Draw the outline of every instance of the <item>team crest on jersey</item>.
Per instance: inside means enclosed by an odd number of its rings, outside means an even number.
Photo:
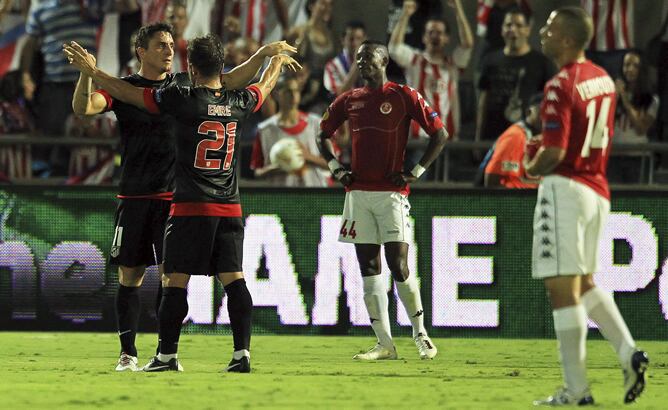
[[[392,105],[388,102],[383,102],[380,107],[380,111],[381,113],[386,115],[390,113],[392,110]]]

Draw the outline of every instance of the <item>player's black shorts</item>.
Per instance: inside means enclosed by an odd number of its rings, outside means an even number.
[[[170,208],[171,201],[152,199],[120,199],[116,212],[114,235],[110,252],[109,264],[114,265],[120,265],[130,267],[134,267],[142,265],[156,265],[162,262],[163,256],[163,243],[164,231]]]
[[[164,248],[165,252],[164,265],[165,273],[182,273],[192,275],[202,275],[213,276],[219,273],[234,272],[242,272],[242,266],[244,227],[242,218],[234,217],[204,216],[170,216],[168,220],[165,235]]]

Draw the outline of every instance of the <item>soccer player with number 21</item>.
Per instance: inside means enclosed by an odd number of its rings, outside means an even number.
[[[437,349],[427,335],[418,282],[407,267],[409,220],[408,184],[418,179],[441,152],[447,140],[447,134],[440,118],[415,89],[387,81],[386,68],[389,60],[387,48],[382,44],[366,41],[358,49],[356,62],[365,85],[342,94],[330,105],[321,122],[320,149],[334,177],[346,187],[346,194],[339,241],[354,243],[363,281],[364,299],[373,329],[378,339],[377,345],[367,352],[355,355],[353,359],[362,360],[397,359],[397,353],[391,335],[388,308],[388,285],[381,276],[380,244],[384,245],[387,263],[397,288],[398,294],[410,318],[415,342],[421,359],[432,359],[437,353]],[[413,119],[430,135],[428,148],[419,162],[409,173],[404,171],[404,160],[409,129]],[[352,133],[352,162],[350,170],[346,170],[333,156],[330,138],[347,119]]]

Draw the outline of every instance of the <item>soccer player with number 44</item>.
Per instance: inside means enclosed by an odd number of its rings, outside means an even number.
[[[387,284],[381,275],[380,244],[384,245],[387,263],[397,288],[398,294],[411,321],[415,342],[421,359],[432,359],[437,353],[437,349],[429,338],[424,325],[424,315],[418,283],[414,274],[410,274],[407,264],[409,220],[408,184],[417,180],[437,157],[446,143],[447,134],[440,118],[415,89],[387,81],[386,68],[389,60],[387,48],[382,44],[366,41],[358,49],[356,63],[366,86],[343,93],[330,105],[321,122],[320,149],[334,177],[346,187],[346,194],[339,241],[354,243],[363,281],[364,299],[373,329],[378,339],[377,345],[367,352],[355,355],[353,359],[362,360],[397,359],[397,353],[391,335],[388,307]],[[407,140],[411,120],[415,121],[430,135],[429,146],[418,164],[409,173],[403,170]],[[350,171],[346,169],[334,158],[330,137],[348,119],[352,135],[352,162]]]
[[[543,52],[557,63],[561,70],[545,85],[541,113],[543,128],[542,146],[531,160],[525,157],[525,167],[527,174],[544,176],[539,186],[534,218],[532,273],[534,278],[543,280],[551,303],[565,385],[552,396],[534,403],[538,405],[594,405],[586,375],[586,355],[587,317],[596,323],[603,337],[609,341],[618,355],[624,374],[624,403],[633,402],[643,392],[648,358],[645,352],[638,350],[612,295],[594,284],[593,275],[597,270],[599,239],[610,210],[610,195],[606,174],[615,114],[615,85],[604,69],[585,59],[584,49],[591,39],[593,28],[592,20],[582,8],[564,7],[553,11],[540,33]]]

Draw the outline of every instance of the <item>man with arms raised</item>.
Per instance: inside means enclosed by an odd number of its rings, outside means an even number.
[[[119,287],[116,300],[116,306],[121,347],[121,353],[116,370],[138,370],[135,340],[140,310],[139,288],[142,283],[146,266],[158,264],[162,273],[163,247],[163,237],[174,186],[174,176],[176,125],[172,116],[152,114],[114,97],[104,90],[92,91],[92,81],[89,75],[82,71],[73,100],[74,111],[79,114],[91,115],[112,109],[118,118],[121,134],[122,171],[120,185],[120,200],[116,215],[116,227],[112,245],[110,262],[119,266]],[[135,48],[141,67],[138,73],[121,79],[129,84],[141,87],[160,89],[172,85],[190,85],[187,73],[169,73],[174,53],[174,43],[169,24],[157,23],[141,28],[137,36]],[[245,64],[222,76],[223,84],[229,89],[243,86],[254,77],[267,56],[295,49],[282,42],[276,42],[263,47]]]
[[[442,150],[447,138],[447,133],[438,115],[415,89],[387,81],[386,69],[389,58],[387,48],[382,44],[365,41],[358,50],[356,63],[366,86],[351,90],[341,95],[330,105],[321,122],[320,149],[334,177],[347,188],[339,241],[354,243],[364,285],[364,299],[373,329],[378,339],[378,344],[366,353],[355,355],[355,359],[366,360],[397,359],[397,354],[391,335],[388,309],[387,284],[381,277],[380,245],[384,244],[388,266],[396,284],[399,296],[411,321],[414,339],[421,359],[432,359],[438,351],[427,335],[418,283],[414,274],[410,274],[407,266],[409,221],[408,184],[419,178]],[[419,162],[410,173],[403,170],[408,136],[411,120],[416,121],[430,137],[429,146]],[[334,157],[330,138],[347,119],[352,133],[352,170],[345,170]]]
[[[611,295],[594,284],[592,276],[597,271],[599,239],[610,210],[610,195],[606,175],[615,111],[615,84],[602,68],[585,59],[584,50],[592,36],[592,21],[582,8],[564,7],[553,11],[540,33],[543,52],[555,61],[560,70],[545,86],[541,114],[543,122],[543,142],[535,157],[525,165],[527,174],[544,176],[539,187],[534,219],[532,274],[535,279],[543,279],[550,298],[565,384],[556,394],[535,403],[541,405],[588,405],[594,403],[586,377],[585,350],[588,317],[597,324],[601,333],[612,345],[618,355],[624,373],[625,403],[633,402],[642,392],[645,384],[644,373],[648,365],[647,354],[638,349]]]

